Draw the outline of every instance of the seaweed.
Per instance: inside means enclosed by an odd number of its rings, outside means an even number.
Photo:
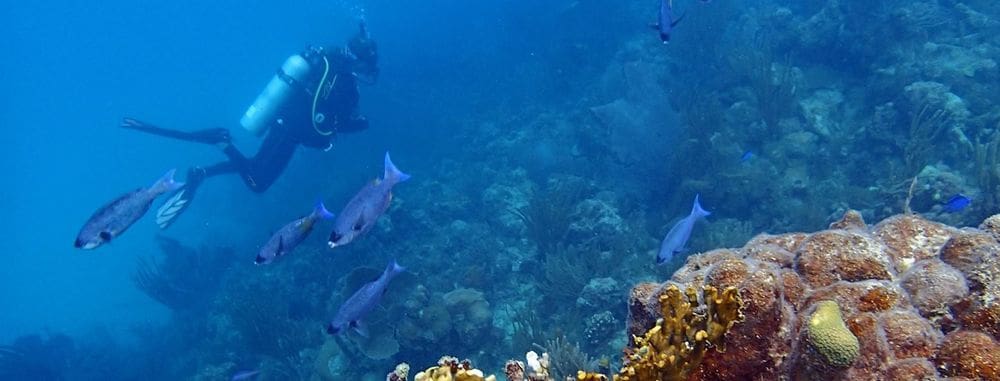
[[[919,107],[919,111],[911,114],[909,129],[909,138],[904,148],[904,161],[907,174],[916,174],[930,161],[936,139],[943,133],[951,120],[950,114],[946,111],[941,109],[931,110],[929,104],[924,104]]]
[[[544,345],[535,344],[536,347],[542,350],[549,355],[549,370],[554,380],[564,380],[580,371],[590,371],[595,368],[596,360],[583,351],[581,349],[577,343],[570,343],[565,336],[558,336],[553,339],[547,340]]]
[[[576,204],[584,196],[584,187],[572,185],[561,187],[557,187],[551,182],[545,191],[536,192],[526,207],[510,211],[521,219],[526,229],[526,236],[537,245],[540,255],[543,259],[549,254],[555,252],[566,237],[572,222],[571,215]]]
[[[997,193],[1000,187],[1000,131],[1000,123],[998,123],[998,128],[990,133],[984,140],[977,137],[974,145],[975,161],[975,173],[977,182],[982,191],[984,204],[982,209],[987,210],[995,210],[1000,202]]]
[[[222,276],[235,257],[231,248],[210,248],[204,247],[200,250],[195,250],[182,244],[174,239],[161,236],[156,240],[164,256],[164,261],[158,261],[154,258],[137,258],[137,267],[132,277],[135,287],[154,300],[174,311],[204,309],[217,290]]]
[[[0,379],[11,380],[31,380],[46,381],[63,380],[67,378],[65,375],[70,367],[70,360],[75,350],[75,345],[72,339],[66,335],[56,334],[44,339],[39,335],[30,335],[18,337],[10,346],[0,346]]]

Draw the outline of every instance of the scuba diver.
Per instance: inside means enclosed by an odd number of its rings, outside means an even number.
[[[332,139],[339,133],[350,133],[368,129],[368,120],[358,113],[359,94],[358,83],[374,84],[379,73],[376,42],[369,35],[365,22],[361,20],[357,34],[342,48],[310,47],[303,52],[289,57],[242,117],[240,123],[242,127],[258,136],[266,134],[257,153],[248,158],[234,146],[228,129],[216,128],[193,131],[180,131],[158,127],[130,118],[124,118],[121,127],[176,139],[214,145],[218,146],[227,157],[225,161],[205,167],[189,168],[184,186],[178,190],[158,209],[156,223],[164,230],[189,206],[199,186],[204,179],[224,174],[237,173],[251,191],[260,193],[266,191],[282,173],[299,145],[326,151],[332,147]]]

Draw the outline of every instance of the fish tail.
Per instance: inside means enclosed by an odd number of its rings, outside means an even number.
[[[172,191],[179,189],[184,186],[184,182],[177,182],[174,178],[175,172],[176,174],[176,169],[172,169],[168,171],[149,188],[158,194],[166,193]]]
[[[313,215],[320,218],[325,219],[330,219],[334,218],[334,214],[326,209],[321,199],[317,201],[314,207]]]
[[[389,184],[394,184],[408,180],[411,176],[402,172],[394,165],[390,159],[389,152],[386,152],[384,160],[384,174],[383,181],[389,182]]]
[[[388,265],[384,272],[386,277],[389,279],[393,278],[397,275],[405,271],[407,269],[400,265],[393,259]]]
[[[704,209],[700,204],[699,199],[701,194],[696,194],[696,195],[691,213],[692,216],[695,216],[695,218],[702,218],[711,215],[711,212]]]

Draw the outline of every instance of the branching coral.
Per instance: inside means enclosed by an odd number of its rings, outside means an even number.
[[[659,295],[660,311],[663,317],[642,337],[635,337],[636,349],[625,357],[626,362],[619,374],[613,378],[617,381],[655,381],[684,380],[691,371],[697,367],[708,350],[713,347],[724,350],[724,335],[736,323],[744,319],[741,310],[743,303],[738,291],[735,287],[727,287],[720,294],[715,287],[705,285],[701,297],[704,301],[703,305],[699,303],[699,296],[695,288],[689,286],[683,293],[676,285],[670,284]]]
[[[1000,205],[1000,200],[997,192],[1000,187],[1000,149],[1000,129],[1000,123],[997,128],[985,141],[981,141],[979,137],[976,138],[975,149],[975,168],[978,184],[983,192],[983,209],[988,210],[995,210],[997,205]]]
[[[909,129],[909,138],[904,149],[904,158],[908,174],[917,174],[930,159],[930,155],[933,151],[936,138],[944,132],[950,120],[951,116],[944,109],[931,110],[929,105],[925,104],[920,107],[920,111],[912,114]]]
[[[158,262],[154,259],[139,258],[133,280],[137,288],[158,302],[175,311],[202,307],[213,295],[219,284],[220,276],[235,257],[230,249],[222,248],[205,248],[198,250],[182,245],[179,241],[161,236],[157,241],[165,257],[164,261]]]
[[[556,249],[545,260],[543,264],[544,277],[541,281],[546,290],[546,295],[557,301],[570,301],[576,298],[589,280],[592,274],[583,258],[583,254],[559,244]]]
[[[554,339],[548,340],[542,348],[549,356],[549,370],[551,375],[557,380],[563,380],[567,377],[574,375],[578,371],[586,371],[591,369],[594,361],[591,357],[580,349],[579,345],[568,342],[565,337],[557,337]]]
[[[414,381],[495,381],[496,379],[494,375],[487,376],[480,370],[474,368],[469,360],[465,360],[459,361],[457,358],[446,356],[440,359],[437,366],[431,367],[424,371],[416,374]]]
[[[570,217],[576,203],[583,197],[584,189],[571,183],[563,187],[556,187],[551,184],[544,192],[536,193],[526,207],[511,211],[522,220],[525,226],[527,235],[537,246],[543,256],[557,250],[560,243],[565,237],[572,221]]]

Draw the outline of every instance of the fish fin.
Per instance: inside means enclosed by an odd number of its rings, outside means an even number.
[[[400,265],[393,259],[387,266],[383,273],[383,276],[390,279],[403,272],[407,269]]]
[[[672,257],[673,256],[665,256],[657,255],[656,260],[656,264],[659,265],[663,264],[669,261]]]
[[[357,219],[352,227],[352,230],[358,232],[362,230],[363,230],[364,226],[365,226],[366,222],[363,217],[364,216],[359,216],[359,218]]]
[[[697,219],[698,218],[703,218],[711,215],[711,212],[703,209],[699,202],[700,194],[696,194],[691,213],[691,216],[693,216]]]
[[[685,17],[686,16],[686,12],[672,22],[671,23],[671,27],[673,27],[680,23]]]
[[[394,184],[408,180],[411,176],[399,170],[392,162],[389,155],[389,152],[387,151],[384,158],[384,175],[383,180],[390,181],[390,184]]]
[[[366,325],[359,320],[355,320],[350,323],[351,328],[352,328],[361,336],[365,338],[369,338],[369,331]]]
[[[259,254],[255,257],[254,262],[254,264],[257,265],[265,264],[266,260],[266,259],[263,255]]]
[[[158,194],[163,193],[174,191],[184,186],[184,182],[178,182],[174,180],[174,176],[176,172],[176,169],[171,169],[149,187],[149,188]]]
[[[112,233],[107,231],[103,231],[99,233],[99,236],[102,240],[106,242],[110,242],[113,237]]]
[[[279,256],[283,255],[284,247],[283,237],[280,237],[279,235],[279,239],[278,246],[276,252],[276,256]]]
[[[317,201],[316,205],[314,206],[314,210],[313,214],[323,219],[333,219],[335,215],[331,212],[326,209],[321,199]]]

